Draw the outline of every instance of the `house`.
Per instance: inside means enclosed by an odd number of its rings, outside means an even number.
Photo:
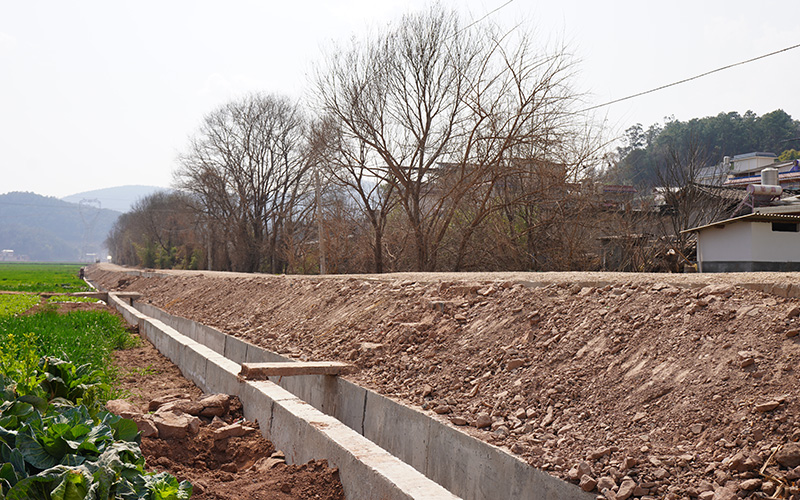
[[[684,231],[686,233],[695,233],[697,238],[697,259],[700,272],[740,272],[763,271],[800,271],[800,213],[765,213],[757,211],[746,215],[716,222]]]

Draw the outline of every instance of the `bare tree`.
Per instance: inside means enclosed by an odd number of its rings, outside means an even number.
[[[347,160],[361,172],[391,186],[404,213],[414,244],[416,270],[436,270],[441,248],[456,219],[461,221],[457,247],[451,260],[453,268],[460,268],[471,239],[488,216],[498,209],[496,187],[511,172],[531,162],[554,162],[564,150],[562,141],[575,139],[575,115],[569,112],[577,97],[568,84],[573,69],[564,47],[536,52],[529,37],[520,32],[503,33],[488,25],[461,25],[458,15],[435,6],[425,13],[407,16],[373,40],[355,41],[347,50],[329,55],[329,64],[317,73],[317,94],[321,109],[337,121],[347,150],[360,152],[356,161]]]
[[[285,223],[292,215],[305,194],[308,168],[304,154],[304,121],[297,106],[284,98],[272,95],[254,94],[238,101],[228,103],[207,116],[196,137],[191,141],[188,151],[180,157],[180,168],[175,173],[176,185],[197,196],[214,239],[209,246],[224,244],[233,270],[251,272],[265,270],[276,273],[280,268],[278,250]]]

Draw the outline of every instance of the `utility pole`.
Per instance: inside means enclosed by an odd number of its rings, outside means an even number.
[[[320,196],[321,187],[318,164],[314,166],[315,183],[316,184],[315,191],[315,207],[318,231],[319,255],[319,266],[320,274],[327,274],[326,256],[324,242],[324,232],[321,208],[321,194]]]

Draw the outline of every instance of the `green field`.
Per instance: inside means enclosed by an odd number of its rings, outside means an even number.
[[[35,293],[44,292],[59,292],[70,293],[87,291],[91,288],[77,276],[82,265],[78,264],[44,263],[10,262],[0,262],[0,290],[11,291],[31,292]]]
[[[0,294],[0,319],[18,314],[25,311],[39,302],[39,298],[37,295],[27,294]]]

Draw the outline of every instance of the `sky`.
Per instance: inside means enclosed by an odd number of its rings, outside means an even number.
[[[0,193],[25,190],[56,198],[95,189],[124,185],[170,186],[177,158],[208,113],[227,102],[251,92],[279,93],[302,101],[312,85],[310,75],[325,50],[385,26],[406,12],[423,9],[431,2],[420,0],[295,0],[291,2],[232,0],[220,1],[190,0],[120,2],[39,0],[34,2],[0,0]],[[794,25],[800,6],[796,0],[701,0],[668,2],[563,0],[452,0],[442,4],[457,9],[469,22],[496,10],[488,18],[504,27],[521,26],[532,31],[542,45],[563,39],[578,64],[573,86],[583,94],[587,108],[799,44],[800,32]],[[662,123],[668,115],[683,120],[733,111],[762,114],[779,108],[800,120],[800,48],[783,53],[681,85],[598,109],[594,113],[609,138],[619,137],[629,125]]]

